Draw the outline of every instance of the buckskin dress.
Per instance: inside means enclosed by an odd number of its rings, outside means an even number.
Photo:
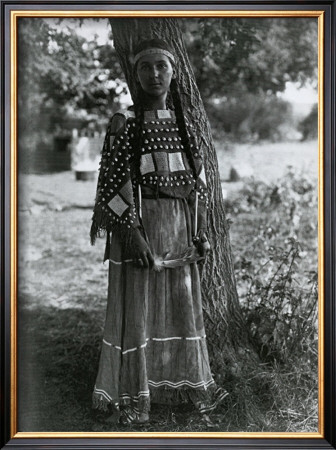
[[[172,268],[163,268],[159,271],[137,267],[126,249],[126,241],[131,242],[132,229],[139,227],[144,230],[150,248],[156,262],[177,258],[193,246],[192,236],[206,231],[206,184],[201,156],[191,125],[186,121],[192,157],[188,158],[184,150],[174,112],[170,110],[145,111],[141,157],[137,159],[133,153],[135,126],[134,111],[118,112],[111,120],[104,143],[93,220],[92,241],[102,230],[108,233],[105,259],[109,259],[108,304],[99,367],[93,394],[93,406],[105,410],[109,404],[118,409],[120,405],[132,405],[138,412],[149,412],[151,402],[175,404],[179,402],[190,401],[199,407],[209,404],[215,388],[215,384],[210,368],[203,319],[199,270],[195,262]],[[197,213],[197,230],[193,229]],[[136,166],[136,159],[140,164],[140,171]]]

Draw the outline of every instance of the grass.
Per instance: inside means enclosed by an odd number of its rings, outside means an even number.
[[[91,394],[98,366],[101,337],[101,327],[97,324],[103,320],[103,314],[98,314],[99,320],[89,312],[77,309],[58,310],[52,307],[41,307],[39,311],[25,310],[20,315],[20,319],[25,326],[21,327],[19,362],[19,399],[19,430],[40,431],[158,431],[205,431],[207,427],[194,412],[187,408],[171,408],[152,406],[153,420],[146,426],[126,428],[109,421],[101,414],[91,410]]]
[[[104,242],[98,242],[95,247],[90,247],[88,236],[95,182],[75,182],[73,174],[65,172],[51,175],[20,175],[19,209],[19,431],[126,431],[122,428],[91,409],[91,394],[96,375],[105,315],[107,284],[107,267],[102,264]],[[294,344],[292,351],[283,362],[276,358],[261,358],[253,367],[230,367],[224,378],[225,387],[231,393],[224,405],[212,418],[217,425],[216,431],[317,431],[317,366],[316,333],[312,331],[311,346],[302,351],[301,343]],[[272,209],[268,200],[274,186],[258,182],[254,185],[247,183],[229,184],[230,197],[226,200],[228,212],[232,219],[231,236],[237,281],[242,304],[246,304],[250,280],[243,278],[242,261],[250,261],[247,271],[253,276],[269,256],[270,246],[281,247],[290,235],[302,242],[304,255],[295,271],[294,293],[297,298],[309,298],[305,290],[311,271],[316,271],[316,243],[315,204],[298,208],[292,213],[290,186],[279,185],[281,203]],[[195,412],[186,407],[168,408],[153,405],[151,422],[147,426],[126,428],[127,431],[211,431]],[[292,198],[296,205],[309,200],[303,193],[299,198]],[[274,270],[275,261],[264,266]],[[255,307],[254,296],[250,300],[251,308]],[[269,275],[266,270],[262,275],[265,280]],[[216,374],[220,380],[224,374]],[[250,309],[245,311],[247,319]]]
[[[187,408],[167,408],[154,405],[152,409],[153,420],[146,426],[126,428],[107,421],[105,417],[91,409],[91,394],[97,370],[101,338],[102,313],[93,316],[92,313],[77,309],[58,310],[52,307],[41,307],[38,311],[26,310],[21,313],[19,365],[19,431],[26,431],[150,431],[167,431],[172,432],[211,431],[195,412]],[[226,385],[231,394],[222,410],[212,416],[212,421],[218,424],[216,431],[294,431],[316,431],[316,378],[312,374],[311,367],[295,364],[291,369],[269,364],[260,364],[250,374],[249,380],[237,377]]]

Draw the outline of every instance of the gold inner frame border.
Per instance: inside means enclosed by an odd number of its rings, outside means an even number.
[[[11,265],[11,331],[10,336],[11,354],[10,381],[11,405],[10,418],[11,438],[143,438],[221,438],[240,439],[244,438],[255,439],[261,438],[274,439],[287,439],[291,438],[304,439],[319,439],[324,438],[324,344],[325,340],[324,323],[324,271],[325,267],[324,244],[324,174],[323,170],[324,150],[324,36],[325,14],[323,10],[186,10],[171,10],[167,11],[149,10],[116,10],[112,11],[100,10],[56,10],[11,10],[10,15],[10,83],[11,87],[10,106],[10,125],[11,141],[10,145],[11,181],[10,185],[11,191],[10,207],[11,235],[10,243]],[[181,18],[202,17],[225,18],[229,17],[298,18],[316,18],[318,22],[318,376],[319,382],[318,405],[318,432],[168,432],[17,432],[17,272],[17,143],[17,21],[20,17],[43,18],[70,18],[148,17],[153,18],[168,17]]]

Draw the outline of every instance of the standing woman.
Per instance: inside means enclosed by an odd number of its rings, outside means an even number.
[[[140,43],[134,54],[134,74],[138,84],[137,97],[131,110],[115,114],[110,122],[104,144],[91,232],[92,244],[102,230],[108,234],[104,260],[109,259],[109,282],[106,320],[98,373],[93,395],[93,405],[106,411],[110,405],[120,412],[121,424],[148,422],[151,403],[177,404],[191,401],[203,415],[214,409],[228,393],[216,387],[210,368],[203,319],[199,271],[196,261],[203,258],[210,247],[206,235],[206,215],[207,193],[202,157],[192,125],[185,119],[176,80],[176,58],[168,44],[157,38]],[[173,108],[168,108],[168,100]]]

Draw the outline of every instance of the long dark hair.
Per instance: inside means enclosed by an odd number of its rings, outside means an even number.
[[[183,109],[178,83],[176,78],[172,78],[170,86],[170,94],[181,138],[189,163],[195,178],[197,177],[196,170],[192,154],[189,136],[185,119]],[[140,166],[141,150],[143,145],[144,135],[143,131],[144,119],[144,114],[145,94],[139,82],[137,82],[137,89],[134,101],[135,122],[134,141],[133,145],[135,169],[137,172],[137,176],[140,177]],[[160,48],[168,51],[173,55],[175,55],[169,44],[162,40],[158,39],[153,39],[149,40],[143,41],[136,47],[134,54],[135,55],[146,49],[153,48]],[[171,63],[176,71],[176,64],[169,58]],[[134,72],[134,76],[136,76],[136,63],[133,68]]]

